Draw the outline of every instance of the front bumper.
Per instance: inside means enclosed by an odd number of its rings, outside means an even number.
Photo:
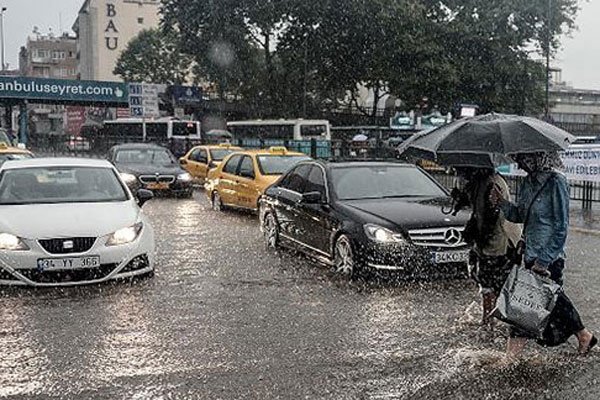
[[[368,243],[359,247],[358,255],[360,255],[362,264],[377,271],[396,272],[412,275],[435,275],[439,273],[453,273],[463,270],[466,272],[469,248],[464,246],[449,248],[443,248],[419,246],[411,244],[386,244]]]
[[[138,181],[128,184],[129,189],[135,194],[139,189],[145,189],[150,190],[156,195],[166,194],[167,195],[175,193],[177,194],[182,193],[191,193],[194,189],[195,184],[194,179],[187,181],[176,180],[169,184],[168,188],[162,189],[153,189],[149,188],[147,184],[144,184]]]
[[[0,285],[8,285],[42,287],[57,287],[96,284],[112,280],[148,274],[154,270],[155,262],[155,248],[153,230],[146,224],[136,241],[130,244],[118,246],[106,246],[106,237],[97,238],[91,249],[83,253],[57,254],[50,254],[35,240],[24,240],[31,250],[23,251],[0,252]],[[57,258],[85,257],[88,256],[99,256],[101,266],[89,268],[70,268],[51,270],[43,270],[37,267],[37,259]]]

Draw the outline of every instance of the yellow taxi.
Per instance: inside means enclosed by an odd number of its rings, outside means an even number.
[[[302,153],[288,151],[285,147],[272,147],[265,150],[250,150],[233,152],[226,157],[218,167],[209,171],[205,186],[206,193],[211,201],[213,210],[220,211],[225,207],[232,207],[256,211],[258,207],[258,201],[266,189],[272,184],[283,174],[299,162],[310,159],[310,157]]]
[[[235,151],[242,151],[242,148],[233,146],[229,144],[220,144],[218,145],[205,145],[193,147],[187,154],[179,159],[181,166],[195,179],[201,184],[205,182],[209,169],[217,167],[228,154]]]
[[[34,157],[33,153],[25,149],[10,146],[4,142],[0,142],[0,164],[4,163],[5,161],[26,159]]]

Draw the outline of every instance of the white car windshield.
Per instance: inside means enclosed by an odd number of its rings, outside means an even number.
[[[58,203],[103,202],[126,201],[129,196],[113,170],[109,168],[87,167],[41,167],[39,168],[25,168],[4,170],[0,178],[0,205],[12,205]]]

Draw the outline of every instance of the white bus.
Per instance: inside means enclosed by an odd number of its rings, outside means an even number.
[[[109,121],[104,121],[104,134],[108,136],[119,136],[137,138],[141,140],[158,140],[179,139],[201,139],[201,127],[200,122],[180,120],[176,118],[168,117],[151,120],[143,120],[139,118],[126,118]]]
[[[281,120],[262,120],[234,121],[226,123],[229,130],[235,139],[295,140],[297,141],[314,139],[321,140],[331,140],[330,126],[329,121],[324,120],[295,119],[291,120],[279,119]]]

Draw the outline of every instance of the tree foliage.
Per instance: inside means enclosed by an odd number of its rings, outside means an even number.
[[[141,32],[133,39],[129,43],[118,59],[114,73],[126,81],[135,82],[177,84],[185,83],[191,72],[191,58],[179,50],[180,42],[171,35],[156,29],[149,29]]]
[[[419,106],[427,99],[429,105],[450,111],[460,102],[475,102],[485,111],[531,113],[539,110],[543,100],[544,66],[539,60],[546,51],[554,52],[558,47],[560,36],[574,28],[577,0],[376,0],[162,0],[163,30],[178,38],[180,49],[194,58],[198,78],[212,83],[223,96],[232,96],[243,102],[254,116],[267,117],[301,116],[314,110],[337,108],[342,104],[359,106],[358,96],[360,88],[368,88],[374,98],[372,109],[362,109],[367,114],[374,114],[379,99],[390,94],[401,100],[407,109]]]

